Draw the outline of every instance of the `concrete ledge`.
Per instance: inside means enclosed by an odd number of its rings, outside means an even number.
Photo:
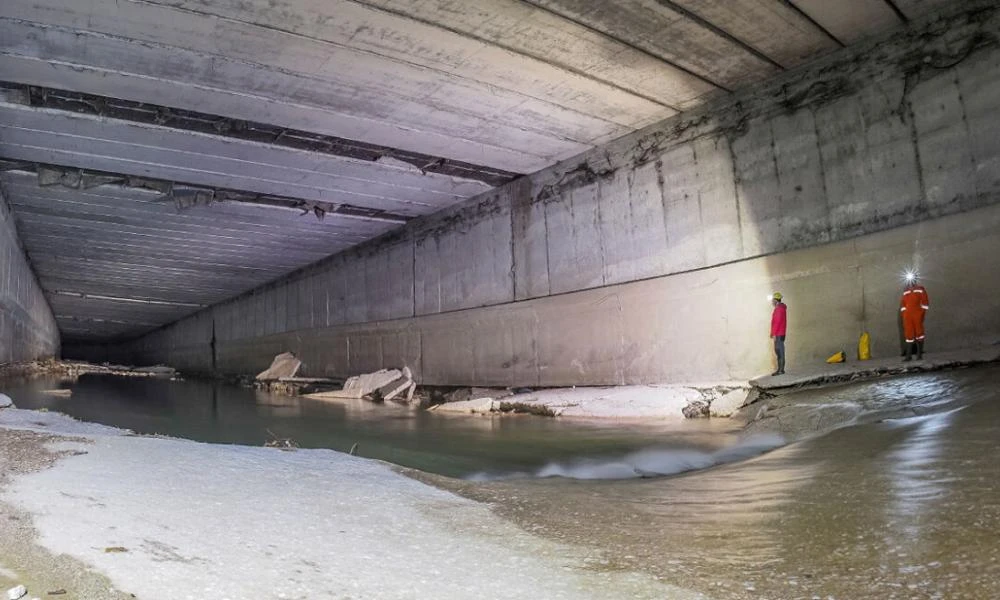
[[[901,357],[895,357],[842,363],[833,365],[823,364],[808,369],[779,376],[767,376],[754,379],[750,383],[756,389],[766,391],[808,387],[875,378],[885,376],[941,370],[994,362],[1000,362],[1000,344],[972,349],[934,353],[926,353],[923,360],[914,360],[910,362],[903,362]]]
[[[435,412],[474,414],[507,413],[525,413],[549,416],[606,419],[686,419],[685,409],[696,412],[698,416],[708,416],[708,412],[715,403],[726,399],[725,404],[739,404],[722,415],[713,413],[713,416],[727,416],[740,407],[749,395],[746,383],[728,383],[704,386],[651,385],[646,386],[584,387],[548,389],[514,395],[499,399],[485,397],[443,404],[432,407]]]

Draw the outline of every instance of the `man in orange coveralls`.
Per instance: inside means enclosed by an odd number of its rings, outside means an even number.
[[[907,273],[906,278],[907,284],[900,301],[900,309],[902,318],[906,348],[904,362],[912,359],[913,350],[916,349],[918,360],[922,359],[925,337],[923,324],[925,315],[929,307],[929,299],[926,289],[919,283],[913,273]]]

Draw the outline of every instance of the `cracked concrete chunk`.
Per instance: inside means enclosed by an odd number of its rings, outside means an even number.
[[[709,416],[709,403],[699,400],[691,403],[681,410],[685,418],[699,418]]]
[[[410,388],[413,383],[411,379],[410,379],[404,375],[377,389],[382,400],[392,400]]]
[[[430,409],[436,412],[484,414],[494,411],[494,405],[495,399],[486,397],[469,400],[448,403],[437,405]]]
[[[19,585],[12,588],[7,591],[7,598],[10,600],[17,600],[27,594],[27,591],[24,585]]]
[[[348,378],[344,385],[342,390],[337,390],[308,395],[312,398],[323,399],[360,399],[378,390],[389,387],[388,392],[396,389],[389,385],[403,379],[403,373],[397,369],[383,369],[378,371],[355,376]],[[394,396],[405,390],[400,384],[400,389],[392,395]],[[406,387],[410,385],[411,381],[407,380]]]
[[[749,391],[745,389],[735,389],[712,401],[710,405],[710,416],[715,417],[728,417],[744,406],[747,402],[749,398]]]
[[[277,380],[283,377],[294,377],[297,373],[302,363],[291,352],[285,352],[276,356],[268,369],[255,376],[258,381]]]

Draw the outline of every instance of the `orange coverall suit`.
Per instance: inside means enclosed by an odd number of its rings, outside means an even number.
[[[929,300],[926,289],[922,285],[916,284],[908,287],[903,293],[900,303],[905,339],[907,343],[919,342],[925,339],[924,329],[923,325],[925,314],[929,307]]]

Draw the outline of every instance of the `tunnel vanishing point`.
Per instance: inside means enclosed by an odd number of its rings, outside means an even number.
[[[248,373],[264,369],[276,353],[292,351],[304,362],[303,374],[341,377],[406,364],[424,384],[558,386],[742,379],[770,371],[767,296],[780,289],[789,305],[789,369],[852,347],[868,331],[876,357],[899,353],[898,306],[902,272],[917,269],[935,300],[928,321],[928,349],[945,350],[995,344],[1000,333],[1000,2],[933,0],[630,0],[611,5],[579,0],[402,1],[4,0],[0,10],[0,364],[52,356],[137,364],[165,363],[189,372]]]

